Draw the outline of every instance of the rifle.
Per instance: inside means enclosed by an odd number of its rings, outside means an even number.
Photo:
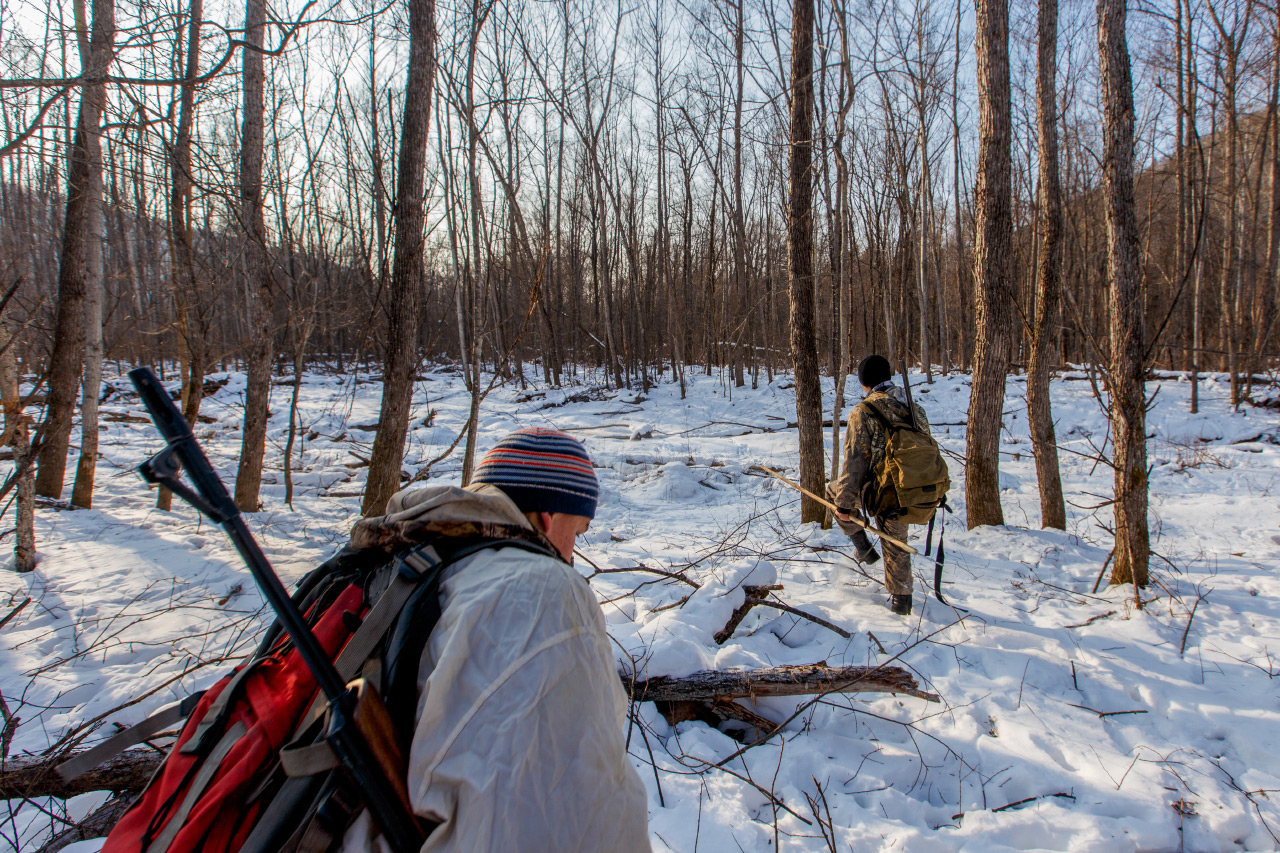
[[[247,527],[237,507],[208,460],[185,419],[149,367],[139,367],[128,373],[157,429],[166,441],[166,447],[137,469],[147,483],[164,486],[225,530],[328,701],[328,716],[324,739],[350,774],[361,797],[395,853],[417,853],[427,836],[410,809],[406,786],[403,756],[398,748],[387,712],[379,697],[359,679],[345,685]],[[191,479],[193,490],[180,479],[183,469]]]
[[[903,382],[907,407],[909,411],[912,429],[918,433],[920,430],[917,415],[913,402],[908,377],[905,355],[900,358],[900,370]]]

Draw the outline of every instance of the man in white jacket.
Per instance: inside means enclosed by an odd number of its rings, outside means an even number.
[[[435,487],[398,493],[388,504],[386,521],[465,521],[530,528],[542,534],[561,559],[512,547],[484,550],[447,568],[441,584],[441,617],[420,660],[417,720],[408,762],[408,791],[415,813],[438,824],[421,851],[649,851],[646,793],[625,749],[626,703],[600,606],[585,580],[572,567],[574,542],[594,517],[598,488],[592,464],[579,442],[559,430],[525,429],[507,436],[483,458],[467,488]],[[350,828],[343,842],[346,851],[387,849],[373,833],[366,813]]]

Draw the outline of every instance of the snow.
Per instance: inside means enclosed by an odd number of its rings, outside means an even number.
[[[889,614],[878,565],[865,570],[852,561],[842,533],[799,524],[797,493],[751,466],[797,470],[794,394],[789,377],[736,389],[727,376],[690,374],[686,399],[669,379],[645,391],[613,391],[594,373],[549,390],[530,368],[527,387],[498,385],[481,409],[480,450],[520,425],[568,428],[592,453],[603,490],[599,515],[580,544],[580,571],[643,566],[683,574],[699,588],[638,570],[592,577],[622,666],[652,677],[707,669],[816,663],[904,665],[942,702],[881,694],[763,699],[745,704],[785,729],[751,748],[698,721],[668,725],[652,705],[636,706],[628,746],[648,792],[654,850],[829,850],[887,850],[1273,850],[1280,834],[1280,428],[1275,410],[1230,409],[1225,377],[1201,383],[1201,415],[1188,415],[1189,384],[1173,373],[1150,382],[1152,583],[1137,609],[1132,586],[1093,588],[1110,550],[1112,476],[1106,419],[1082,372],[1054,380],[1052,394],[1068,508],[1068,531],[1042,531],[1022,376],[1008,381],[1000,485],[1007,526],[964,530],[963,456],[968,377],[914,377],[913,387],[949,457],[956,514],[946,520],[946,597],[963,611],[926,597],[933,560],[916,557],[916,611],[908,620]],[[183,504],[161,513],[132,469],[160,446],[135,397],[119,392],[107,399],[94,509],[38,511],[36,534],[42,561],[29,576],[0,570],[0,618],[28,596],[33,600],[0,634],[0,691],[18,723],[9,754],[43,751],[67,732],[90,723],[87,744],[212,681],[253,644],[266,619],[259,594],[222,533]],[[315,372],[303,376],[293,507],[285,505],[282,466],[291,386],[273,390],[262,510],[248,522],[287,584],[341,546],[356,518],[381,396],[377,381]],[[437,368],[417,384],[404,469],[411,474],[445,452],[466,420],[469,398],[458,372]],[[204,405],[197,433],[228,485],[238,456],[245,382],[236,375]],[[851,639],[779,610],[756,607],[722,646],[712,639],[744,599],[743,585],[782,583],[777,599],[845,628]],[[3,823],[3,843],[34,849],[50,820],[28,806]],[[430,469],[431,482],[456,481],[462,447]],[[73,819],[104,800],[98,793],[68,803]],[[834,390],[823,380],[828,411]]]

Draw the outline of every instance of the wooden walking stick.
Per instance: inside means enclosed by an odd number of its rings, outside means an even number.
[[[752,466],[752,470],[760,470],[772,476],[829,508],[834,512],[839,512],[838,508],[830,502],[814,494],[786,477],[779,472],[764,466]],[[850,522],[876,534],[883,540],[891,543],[910,554],[914,555],[919,553],[915,548],[903,541],[888,535],[884,532],[869,526],[851,515]]]

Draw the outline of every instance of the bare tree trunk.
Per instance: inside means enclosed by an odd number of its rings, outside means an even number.
[[[735,233],[735,275],[734,296],[745,303],[749,299],[748,288],[747,253],[742,165],[742,124],[744,93],[744,44],[745,40],[744,7],[746,0],[735,0],[734,48],[735,78],[733,146],[734,209],[733,222]],[[735,386],[741,387],[745,384],[742,373],[743,356],[735,346],[730,357],[734,359]]]
[[[1097,0],[1099,54],[1104,113],[1103,166],[1105,179],[1110,289],[1111,357],[1108,379],[1115,464],[1115,553],[1111,584],[1134,582],[1140,588],[1148,583],[1149,537],[1147,522],[1148,489],[1145,435],[1144,342],[1143,311],[1133,184],[1133,133],[1134,111],[1129,58],[1125,36],[1126,12],[1125,0]]]
[[[1010,85],[1008,55],[1008,0],[976,0],[976,46],[979,101],[979,148],[976,195],[977,217],[975,247],[977,325],[966,449],[966,494],[968,527],[1004,523],[999,493],[998,451],[1011,335],[1013,292],[1010,268],[1012,241],[1010,123]]]
[[[30,444],[28,417],[24,412],[19,389],[16,360],[16,327],[11,321],[0,319],[4,350],[0,355],[0,401],[3,405],[4,417],[4,433],[0,443],[13,449],[15,475],[19,476],[16,491],[16,522],[14,556],[14,569],[19,573],[31,572],[36,566],[34,527],[34,482],[30,468],[32,463]]]
[[[71,499],[72,505],[91,509],[99,441],[98,410],[104,352],[103,342],[104,232],[104,213],[102,169],[98,169],[91,195],[93,199],[88,219],[88,240],[86,246],[86,291],[85,310],[86,340],[81,395],[81,445]]]
[[[1260,316],[1258,324],[1259,331],[1255,340],[1255,359],[1261,361],[1275,330],[1280,303],[1280,12],[1276,12],[1274,22],[1270,101],[1270,119],[1268,131],[1271,135],[1271,157],[1269,163],[1269,245],[1267,259],[1266,287],[1262,297],[1263,312]]]
[[[482,301],[488,288],[481,289],[482,271],[486,283],[491,276],[492,264],[486,259],[482,268],[482,256],[487,243],[481,231],[482,200],[478,164],[479,129],[475,120],[474,83],[475,64],[481,29],[492,5],[487,3],[482,11],[478,0],[473,0],[464,89],[468,160],[467,169],[471,248],[468,283],[474,300]],[[468,485],[474,472],[479,413],[484,391],[481,387],[481,366],[483,337],[476,323],[471,338],[472,349],[471,360],[470,402],[461,478],[462,485]],[[494,346],[494,371],[500,370],[498,346]],[[496,316],[491,328],[496,331],[497,320]]]
[[[99,81],[106,75],[114,57],[115,13],[114,0],[93,0],[91,29],[86,35],[84,0],[75,3],[82,72],[89,82],[83,83],[74,140],[68,157],[67,197],[58,281],[58,306],[49,364],[47,408],[35,488],[40,496],[61,498],[77,393],[80,389],[81,369],[86,340],[85,317],[91,213],[95,205],[101,206],[102,177],[101,124],[106,100],[105,83]]]
[[[314,313],[306,313],[306,315],[297,317],[293,325],[295,338],[293,355],[294,377],[295,381],[292,390],[289,413],[289,425],[283,461],[285,492],[285,503],[292,509],[293,492],[292,469],[292,457],[297,433],[299,413],[299,400],[305,361],[307,343],[315,327]],[[299,314],[307,310],[299,307]]]
[[[964,273],[965,267],[962,222],[962,207],[964,196],[961,166],[961,146],[959,116],[958,82],[962,49],[961,44],[961,0],[956,0],[954,40],[954,60],[951,91],[952,147],[953,163],[955,267],[956,293],[959,307],[958,328],[958,347],[955,361],[962,368],[967,366],[966,337],[966,321],[964,283]]]
[[[800,449],[800,480],[805,489],[816,494],[823,493],[825,469],[823,457],[821,395],[816,342],[814,337],[815,317],[813,277],[812,198],[812,148],[814,0],[795,0],[793,12],[791,72],[791,87],[789,243],[790,337],[794,367]],[[823,521],[826,509],[817,501],[804,495],[801,505],[801,522]]]
[[[1060,316],[1062,212],[1058,157],[1056,91],[1057,0],[1039,0],[1039,15],[1037,81],[1037,109],[1040,201],[1037,220],[1040,242],[1036,286],[1035,308],[1027,378],[1027,404],[1039,487],[1043,528],[1065,529],[1066,519],[1049,388],[1050,371],[1057,359],[1056,344]]]
[[[424,187],[435,64],[435,0],[408,0],[410,45],[397,179],[397,202],[394,215],[395,250],[390,291],[391,304],[379,425],[372,452],[362,512],[366,516],[381,514],[389,498],[399,488],[402,459],[417,363],[417,343],[424,272]]]
[[[246,288],[249,335],[247,382],[241,452],[235,485],[234,499],[241,512],[258,511],[269,407],[274,336],[273,326],[274,290],[270,259],[267,250],[262,187],[264,129],[264,59],[261,50],[264,41],[265,9],[263,0],[247,0],[245,16],[245,45],[243,49],[243,117],[241,137],[239,198],[241,223],[245,241],[248,280]]]
[[[169,206],[169,237],[171,253],[171,282],[178,319],[178,330],[186,348],[182,374],[182,411],[189,424],[195,424],[203,389],[205,351],[198,310],[190,217],[191,158],[190,149],[194,107],[195,82],[199,67],[198,60],[203,8],[202,0],[190,0],[185,77],[179,94],[180,106],[177,132],[169,152],[170,183]],[[157,497],[157,507],[165,512],[172,508],[172,493],[162,486]]]

